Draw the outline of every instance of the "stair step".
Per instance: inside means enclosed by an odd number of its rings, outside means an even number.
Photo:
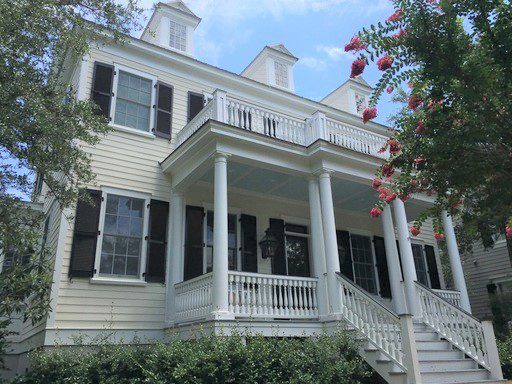
[[[432,331],[415,331],[415,340],[418,341],[437,341],[439,340],[439,336],[436,332]]]
[[[441,340],[433,341],[421,341],[421,340],[416,342],[418,351],[432,350],[450,350],[452,349],[451,344],[446,341]]]
[[[470,359],[460,359],[440,360],[437,359],[433,360],[420,360],[420,372],[442,372],[458,370],[476,369],[478,366],[474,360]]]
[[[444,349],[442,350],[426,350],[422,351],[418,350],[418,356],[420,361],[425,360],[449,360],[460,359],[464,358],[464,354],[458,350],[448,350]]]
[[[431,383],[435,384],[450,383],[463,383],[467,384],[468,381],[489,380],[489,371],[482,369],[470,369],[466,370],[461,370],[445,372],[422,372],[421,375],[423,383],[427,384]]]

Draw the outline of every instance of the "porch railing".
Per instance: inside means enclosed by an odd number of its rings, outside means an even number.
[[[208,273],[175,285],[175,295],[176,317],[177,322],[191,321],[207,317],[212,312],[212,273]]]
[[[461,295],[459,291],[448,290],[436,289],[432,289],[432,291],[453,305],[460,308],[461,306]]]
[[[350,323],[357,330],[366,337],[368,341],[389,358],[405,370],[404,361],[404,355],[402,347],[402,325],[399,317],[373,298],[365,291],[357,286],[338,272],[338,279],[341,285],[342,301],[342,314],[346,321]]]
[[[447,340],[481,365],[487,369],[491,369],[483,327],[481,322],[472,316],[436,294],[422,284],[416,283],[417,292],[419,296],[423,319],[427,324],[440,334]]]
[[[237,317],[264,318],[318,318],[317,295],[317,278],[274,275],[265,275],[253,273],[229,271],[229,310]]]
[[[217,90],[200,113],[196,116],[177,134],[175,144],[176,149],[182,144],[207,121],[211,119],[243,129],[302,146],[308,146],[319,139],[327,141],[338,146],[369,155],[384,158],[388,158],[388,152],[379,153],[379,149],[383,147],[388,138],[382,135],[326,117],[323,113],[318,112],[309,117],[299,116],[277,112],[267,107],[260,106],[237,98],[222,91]]]

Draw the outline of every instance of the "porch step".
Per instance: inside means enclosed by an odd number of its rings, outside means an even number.
[[[455,360],[464,358],[465,356],[461,351],[457,350],[452,350],[444,349],[442,350],[426,350],[422,351],[418,350],[418,357],[420,361],[425,360]]]
[[[444,340],[428,341],[417,340],[416,344],[418,352],[421,351],[442,350],[452,350],[452,348],[451,344]]]
[[[421,372],[421,375],[423,383],[427,384],[434,383],[432,384],[453,383],[468,383],[469,381],[488,380],[490,379],[488,371],[483,369],[469,369],[465,370],[442,371],[432,372]]]
[[[455,370],[461,370],[474,369],[479,368],[477,364],[474,360],[470,359],[457,359],[441,360],[435,359],[437,360],[419,360],[421,372],[447,372]]]
[[[439,341],[440,339],[439,335],[436,332],[432,331],[418,331],[416,332],[415,333],[415,340],[418,341]]]

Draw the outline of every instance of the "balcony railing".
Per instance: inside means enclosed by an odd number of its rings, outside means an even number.
[[[461,296],[460,292],[456,291],[448,290],[436,289],[432,289],[432,291],[453,305],[460,308],[461,306]]]
[[[175,145],[177,148],[190,137],[207,121],[211,119],[234,126],[238,128],[303,146],[308,146],[318,140],[324,140],[341,147],[380,158],[385,158],[389,156],[388,152],[379,153],[380,148],[385,144],[388,138],[383,135],[378,134],[328,118],[323,113],[318,112],[307,118],[289,115],[271,110],[236,98],[217,89],[213,97],[197,115],[177,134]]]
[[[260,274],[234,271],[229,271],[228,280],[228,293],[229,311],[236,318],[260,318],[313,319],[318,317],[317,294],[317,279],[315,278]],[[176,323],[182,323],[205,319],[211,316],[213,310],[212,303],[212,272],[174,285],[175,287]]]

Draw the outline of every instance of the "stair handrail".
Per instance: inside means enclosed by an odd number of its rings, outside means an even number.
[[[485,336],[482,324],[476,317],[456,306],[426,286],[416,281],[417,290],[424,322],[445,338],[449,342],[474,360],[486,369],[491,369],[489,362],[489,358]]]
[[[345,277],[340,272],[336,272],[339,281],[341,285],[342,303],[341,309],[343,318],[349,323],[371,343],[375,347],[405,371],[408,371],[404,364],[404,355],[402,346],[401,327],[400,317],[394,313],[372,297],[364,290]]]

